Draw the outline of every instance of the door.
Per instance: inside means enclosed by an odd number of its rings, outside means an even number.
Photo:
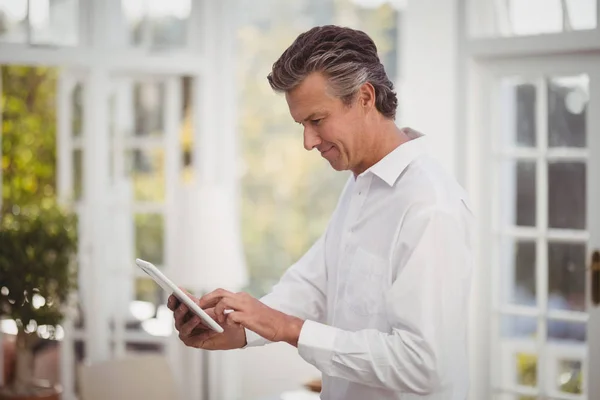
[[[170,259],[177,251],[174,246],[176,228],[174,216],[178,202],[177,194],[182,174],[194,172],[182,169],[180,160],[184,160],[181,142],[184,135],[184,116],[189,105],[184,93],[190,80],[184,77],[156,75],[96,74],[64,69],[59,78],[57,101],[58,193],[62,202],[73,206],[79,217],[79,316],[64,320],[65,335],[61,358],[61,377],[67,399],[75,395],[75,364],[84,360],[94,362],[135,352],[169,352],[172,318],[167,310],[165,293],[134,264],[135,257],[145,258],[169,273],[165,265],[175,265]]]
[[[489,316],[486,323],[490,330],[478,328],[481,335],[490,335],[487,345],[490,398],[506,400],[542,399],[600,399],[600,306],[592,301],[591,267],[592,256],[600,247],[600,55],[589,55],[493,61],[484,65],[487,85],[483,87],[483,99],[491,98],[482,127],[481,151],[480,196],[487,203],[483,219],[486,232],[481,268],[487,270],[488,288]]]

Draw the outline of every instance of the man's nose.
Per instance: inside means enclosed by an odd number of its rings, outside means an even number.
[[[304,127],[304,145],[305,149],[309,151],[316,147],[317,146],[322,142],[315,130],[310,127]]]

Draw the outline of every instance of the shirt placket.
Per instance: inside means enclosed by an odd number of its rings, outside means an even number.
[[[352,189],[351,197],[347,212],[342,226],[340,246],[339,248],[340,254],[337,265],[335,291],[337,299],[341,295],[340,290],[344,290],[340,285],[340,271],[343,271],[347,265],[351,260],[349,254],[349,250],[357,241],[355,236],[357,235],[356,228],[356,223],[360,215],[367,198],[368,193],[370,186],[372,176],[369,172],[369,174],[358,177]],[[335,323],[338,306],[336,299],[333,315],[333,320]]]

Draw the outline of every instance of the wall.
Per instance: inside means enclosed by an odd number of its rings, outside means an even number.
[[[430,151],[450,172],[460,176],[461,136],[457,134],[458,129],[457,110],[461,107],[458,89],[460,84],[457,66],[458,52],[457,39],[458,35],[457,0],[409,0],[405,11],[401,45],[402,83],[399,91],[402,110],[400,124],[411,127],[427,135],[431,142]]]

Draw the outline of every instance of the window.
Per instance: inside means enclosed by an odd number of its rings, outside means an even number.
[[[172,0],[168,1],[154,0],[122,0],[122,10],[125,18],[129,43],[134,47],[161,49],[184,48],[187,42],[188,22],[191,10],[192,0]]]
[[[500,37],[523,36],[556,33],[593,29],[597,27],[597,0],[508,0],[504,1],[482,0],[469,0],[470,20],[470,34],[475,37]]]
[[[168,210],[167,200],[185,179],[186,170],[191,169],[189,153],[192,134],[189,122],[191,115],[191,88],[192,80],[188,77],[176,77],[157,75],[138,75],[116,74],[111,77],[109,101],[110,131],[111,179],[114,183],[113,199],[115,203],[113,212],[115,244],[124,255],[115,257],[114,273],[108,278],[121,287],[111,312],[123,319],[126,326],[126,349],[156,349],[161,350],[161,341],[150,338],[169,336],[172,330],[172,320],[165,304],[166,296],[163,290],[129,261],[140,257],[162,269],[168,268],[166,257],[168,219],[173,217]],[[121,282],[123,275],[133,278],[125,283]],[[167,103],[176,104],[181,108],[167,107]],[[176,181],[167,181],[167,175],[174,177]],[[169,153],[168,149],[175,147],[176,153]],[[168,171],[177,171],[182,175],[172,174]],[[148,347],[141,346],[141,342],[145,343]]]
[[[76,46],[79,42],[79,0],[0,0],[0,42],[41,45]]]
[[[279,279],[285,269],[298,259],[316,240],[323,232],[348,175],[334,171],[318,154],[306,152],[303,147],[302,131],[291,119],[284,97],[273,92],[266,79],[272,64],[300,33],[314,26],[332,23],[364,30],[375,40],[382,60],[391,79],[398,83],[397,73],[399,1],[334,1],[312,0],[285,2],[273,0],[241,1],[240,7],[250,11],[240,16],[237,29],[238,44],[239,118],[238,122],[244,166],[242,180],[242,220],[243,238],[250,275],[250,292],[258,296],[265,294]]]
[[[494,249],[491,260],[493,266],[492,367],[492,385],[502,399],[549,395],[553,398],[585,394],[587,359],[589,308],[586,302],[586,264],[590,231],[588,224],[588,167],[590,77],[587,73],[563,74],[549,72],[500,77],[496,82],[494,114],[499,122],[499,128],[494,130],[494,159],[490,164],[495,188],[492,197],[494,215]]]
[[[189,230],[191,212],[200,202],[191,203],[196,187],[204,183],[199,168],[219,170],[217,163],[230,154],[219,139],[233,131],[216,125],[223,119],[231,120],[232,108],[213,103],[209,82],[221,87],[231,81],[228,72],[214,73],[214,65],[222,66],[231,55],[225,50],[208,46],[208,37],[227,43],[221,23],[231,15],[230,4],[209,0],[115,0],[0,0],[0,53],[9,66],[2,68],[2,179],[3,213],[16,202],[37,201],[43,196],[57,197],[79,212],[79,260],[78,317],[65,320],[60,369],[65,398],[75,398],[75,367],[81,356],[92,362],[123,355],[129,351],[159,351],[172,355],[176,348],[168,338],[172,330],[172,318],[165,306],[166,294],[134,266],[135,256],[150,259],[169,274],[186,251],[196,243]],[[179,370],[185,392],[196,393],[199,376],[191,376],[201,360],[190,356],[189,369]],[[218,180],[229,188],[237,185],[233,174],[224,174]]]

